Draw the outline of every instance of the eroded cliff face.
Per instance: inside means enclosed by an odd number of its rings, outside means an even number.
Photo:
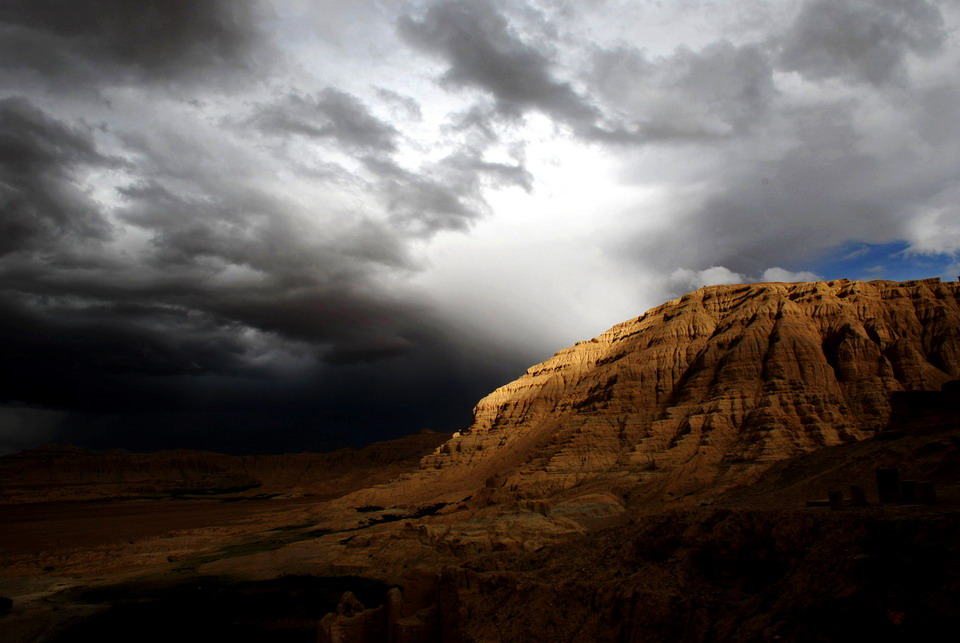
[[[837,281],[789,284],[779,283],[706,287],[659,306],[592,339],[562,351],[481,400],[475,409],[474,423],[421,461],[421,476],[432,477],[438,489],[487,482],[488,496],[507,492],[515,498],[555,496],[574,489],[581,494],[594,487],[614,496],[682,495],[708,486],[718,492],[757,473],[770,463],[814,449],[870,437],[886,424],[890,412],[889,393],[900,390],[933,390],[960,376],[960,284],[933,279],[899,283]]]

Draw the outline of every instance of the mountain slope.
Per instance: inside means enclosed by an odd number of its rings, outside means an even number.
[[[643,499],[691,493],[709,487],[714,493],[751,479],[770,463],[801,453],[874,435],[888,422],[891,392],[903,390],[935,390],[960,375],[960,284],[929,279],[902,283],[837,281],[789,284],[779,283],[706,287],[659,306],[592,339],[563,350],[478,402],[473,424],[421,461],[420,479],[434,489],[466,490],[486,484],[488,497],[531,498],[584,493],[594,488]]]

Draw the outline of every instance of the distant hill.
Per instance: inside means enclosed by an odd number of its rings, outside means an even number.
[[[216,496],[222,498],[254,498],[309,495],[323,497],[339,495],[372,484],[385,482],[416,467],[419,458],[447,439],[450,435],[424,431],[396,440],[378,442],[361,449],[344,449],[327,453],[308,453],[281,455],[235,456],[199,451],[180,450],[151,453],[132,453],[120,450],[97,451],[68,446],[49,445],[0,458],[0,503],[12,503],[115,498],[161,498],[175,496]]]

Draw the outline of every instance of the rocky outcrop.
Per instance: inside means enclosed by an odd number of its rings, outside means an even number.
[[[960,418],[951,399],[912,405],[890,432],[871,439],[820,449],[770,465],[754,484],[721,495],[712,505],[644,515],[613,528],[590,532],[532,550],[514,549],[475,554],[435,572],[430,592],[409,593],[404,579],[401,609],[418,613],[417,625],[433,636],[402,637],[403,630],[387,629],[382,638],[363,638],[367,632],[383,632],[384,609],[368,610],[369,630],[359,629],[360,619],[340,621],[354,627],[346,641],[706,641],[741,641],[938,640],[960,615],[960,474],[956,466],[960,452]],[[876,468],[899,467],[905,477],[932,480],[937,487],[937,502],[928,505],[903,501],[881,504],[874,485]],[[852,483],[868,489],[866,505],[846,504],[839,510],[806,506],[805,499],[823,497]],[[324,620],[330,625],[338,620],[335,613]]]
[[[706,508],[699,510],[666,513],[623,528],[600,533],[572,545],[501,561],[501,569],[446,569],[440,576],[442,591],[436,612],[442,641],[754,641],[939,640],[960,614],[955,580],[960,572],[956,543],[960,533],[960,521],[955,514],[935,519],[849,512],[751,511]]]
[[[438,580],[435,576],[423,579],[416,579],[405,592],[396,586],[387,591],[384,604],[378,607],[367,609],[349,592],[344,593],[335,612],[328,613],[317,625],[317,643],[416,643],[439,640],[440,626],[437,616],[437,604],[439,597],[437,593]],[[428,590],[424,594],[424,583]]]
[[[892,391],[938,390],[946,381],[960,377],[960,284],[929,279],[903,283],[836,281],[792,284],[778,283],[706,287],[659,306],[596,337],[562,351],[481,400],[474,410],[474,423],[422,460],[420,476],[435,488],[477,489],[494,479],[497,493],[480,492],[486,500],[552,497],[559,501],[597,489],[624,495],[629,501],[682,496],[708,487],[715,493],[750,479],[771,463],[822,447],[872,437],[888,421]]]

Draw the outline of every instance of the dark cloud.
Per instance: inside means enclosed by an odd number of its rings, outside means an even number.
[[[528,192],[533,190],[533,176],[521,163],[513,164],[483,161],[481,155],[462,150],[460,153],[452,155],[444,161],[447,166],[467,176],[475,176],[481,180],[486,180],[499,187],[513,186],[521,188]]]
[[[499,111],[506,116],[517,116],[528,110],[538,110],[563,122],[581,125],[590,123],[599,116],[599,112],[574,90],[570,84],[554,78],[550,59],[540,50],[524,41],[489,2],[465,2],[456,0],[434,3],[419,20],[403,15],[398,24],[400,33],[413,45],[444,59],[450,65],[441,81],[448,86],[478,89],[494,97]]]
[[[327,88],[313,96],[303,97],[294,93],[278,103],[260,108],[250,121],[266,132],[277,134],[292,134],[321,139],[332,139],[349,149],[364,152],[392,152],[396,150],[396,143],[399,133],[395,127],[373,116],[364,104],[354,96],[332,88]]]
[[[163,331],[175,328],[170,318],[174,311],[133,314],[128,310],[120,310],[117,302],[95,302],[77,297],[43,297],[15,296],[8,292],[3,299],[3,320],[0,330],[3,339],[0,358],[5,365],[3,372],[3,403],[73,411],[114,411],[144,410],[180,406],[171,385],[178,376],[193,373],[200,374],[225,368],[224,357],[235,352],[216,345],[216,334],[208,332],[206,342],[195,328],[191,337]]]
[[[116,216],[150,234],[150,241],[140,259],[156,268],[188,275],[187,282],[221,272],[232,266],[252,271],[251,281],[264,289],[311,287],[317,284],[338,284],[366,278],[374,271],[386,268],[405,272],[414,266],[403,238],[362,209],[327,213],[325,204],[301,204],[291,195],[258,186],[256,173],[252,174],[243,161],[232,167],[231,148],[217,149],[216,143],[191,141],[187,136],[180,139],[161,133],[128,137],[127,143],[137,154],[139,180],[118,189],[125,201]],[[336,226],[324,226],[320,222],[335,219]],[[270,160],[282,166],[288,159],[275,158]],[[357,186],[365,183],[360,178],[349,177]],[[319,180],[311,174],[311,183]]]
[[[503,368],[467,370],[468,361],[439,327],[430,330],[423,313],[408,308],[408,323],[419,325],[412,337],[358,337],[333,345],[318,361],[312,354],[315,346],[279,341],[276,335],[259,332],[260,346],[251,337],[251,329],[232,320],[163,304],[98,303],[47,297],[45,302],[15,301],[6,295],[0,303],[0,384],[4,392],[0,405],[1,418],[44,419],[41,436],[33,426],[34,439],[69,441],[90,446],[141,449],[187,447],[244,452],[276,452],[356,445],[425,428],[449,430],[469,423],[470,402],[513,374]],[[25,446],[33,444],[17,427],[4,426],[3,441]],[[330,311],[299,309],[330,328],[335,324]],[[267,325],[288,326],[280,311],[267,309],[260,315],[277,317]],[[464,400],[461,405],[449,405],[448,399]]]
[[[429,166],[420,168],[416,172],[405,169],[393,161],[370,158],[366,159],[366,165],[378,179],[380,191],[386,201],[385,205],[394,222],[403,229],[417,236],[430,236],[441,230],[466,230],[472,222],[486,214],[488,206],[482,195],[481,188],[486,181],[499,186],[517,186],[529,191],[532,186],[532,177],[522,164],[515,165],[482,161],[482,151],[466,147]]]
[[[379,98],[390,105],[394,108],[394,113],[412,121],[422,121],[422,112],[420,104],[413,98],[386,88],[378,87],[375,92]]]
[[[64,417],[64,413],[43,409],[35,409],[23,407],[14,408],[0,406],[0,455],[5,455],[34,447],[40,444],[54,440],[60,433],[59,428],[62,424]]]
[[[89,132],[69,126],[48,116],[25,99],[15,97],[0,100],[0,255],[17,251],[48,250],[65,236],[75,235],[87,240],[102,240],[110,235],[110,226],[99,213],[94,202],[81,186],[81,180],[78,176],[85,168],[115,164],[99,153]]]
[[[393,162],[370,158],[366,160],[366,165],[378,178],[381,195],[394,223],[415,236],[431,236],[441,230],[466,230],[470,223],[483,215],[485,206],[477,191],[478,184],[475,175],[437,177],[427,173],[410,171]]]
[[[206,198],[193,200],[173,193],[157,182],[134,185],[124,191],[129,201],[121,215],[124,220],[152,233],[152,242],[141,254],[141,261],[152,270],[145,276],[142,297],[211,316],[239,329],[253,329],[279,339],[300,342],[314,358],[330,352],[350,354],[369,341],[379,343],[426,322],[426,314],[417,304],[393,298],[376,285],[377,275],[384,271],[409,269],[401,240],[377,223],[361,220],[352,223],[342,219],[335,234],[318,236],[280,204],[251,193],[248,189],[233,189],[228,185],[208,185]]]
[[[289,284],[281,271],[269,283],[235,289],[173,263],[164,263],[162,277],[131,261],[111,270],[78,272],[42,265],[15,274],[0,264],[0,403],[19,417],[25,409],[48,410],[58,419],[44,437],[89,445],[152,449],[186,447],[272,452],[362,444],[370,440],[396,436],[423,428],[448,429],[465,425],[472,402],[522,367],[507,355],[496,365],[467,368],[475,348],[465,348],[437,314],[411,294],[383,292],[375,280],[361,276]]]
[[[944,84],[919,91],[915,93],[919,108],[914,123],[917,133],[923,141],[935,148],[939,148],[948,145],[960,135],[954,125],[955,121],[951,118],[960,106],[960,87],[952,84]]]
[[[499,115],[495,102],[484,100],[475,103],[465,110],[451,114],[447,127],[454,132],[475,132],[484,142],[496,142],[500,140],[500,132],[498,126]]]
[[[153,0],[130,2],[123,0],[89,0],[81,3],[68,0],[8,0],[0,4],[0,66],[37,73],[71,85],[96,84],[154,79],[160,80],[212,70],[220,72],[233,68],[251,69],[255,64],[254,45],[259,41],[256,28],[257,8],[255,3],[224,0],[200,0],[192,2]]]
[[[582,138],[613,144],[642,144],[677,141],[681,142],[724,137],[744,132],[764,113],[775,94],[772,68],[766,52],[756,45],[736,45],[722,40],[697,51],[682,47],[669,57],[651,60],[637,47],[624,44],[606,49],[598,48],[580,79],[592,93],[577,92],[570,83],[557,79],[547,44],[526,42],[491,3],[450,1],[433,4],[419,20],[405,15],[399,22],[400,33],[415,47],[438,56],[449,65],[440,82],[450,87],[479,89],[493,98],[493,111],[478,104],[461,116],[460,126],[477,126],[492,135],[491,118],[512,117],[536,110],[569,127]]]
[[[44,436],[96,446],[236,448],[241,451],[278,451],[360,444],[425,428],[450,429],[466,423],[473,401],[523,366],[510,357],[473,369],[466,367],[477,349],[463,346],[456,332],[415,291],[395,292],[385,285],[412,268],[404,234],[362,212],[336,215],[336,227],[325,229],[293,202],[264,192],[229,173],[225,150],[188,144],[189,130],[172,143],[162,130],[123,138],[129,158],[122,164],[100,153],[89,130],[57,120],[22,98],[0,101],[0,164],[6,256],[0,256],[0,402],[4,418],[44,418]],[[409,206],[434,207],[416,225],[457,227],[464,224],[440,220],[445,215],[474,218],[472,209],[447,213],[441,196],[431,203],[430,190],[455,200],[460,182],[477,201],[479,180],[523,181],[521,169],[483,162],[465,152],[439,163],[434,184],[385,160],[373,180],[394,182]],[[122,169],[131,180],[118,186],[116,205],[109,207],[86,193],[82,174],[89,169]],[[344,145],[384,147],[365,133],[345,126],[335,134]],[[136,232],[140,241],[132,248],[113,228]],[[21,444],[20,429],[2,439]]]
[[[317,139],[330,139],[361,162],[369,174],[370,192],[379,196],[395,230],[402,236],[428,237],[442,230],[466,230],[471,222],[487,214],[488,207],[481,193],[482,185],[517,186],[528,191],[532,188],[532,177],[523,165],[483,161],[485,145],[461,144],[455,151],[438,160],[414,169],[405,168],[394,157],[403,134],[397,128],[375,117],[364,103],[354,96],[329,88],[312,97],[290,96],[269,106],[261,106],[249,121],[269,134],[287,135],[291,134]],[[412,106],[398,94],[391,92],[384,97],[390,102],[420,112],[415,102]],[[495,142],[498,136],[491,133],[485,142]],[[190,248],[190,242],[173,245],[177,248]],[[188,230],[188,235],[200,242],[201,237]]]
[[[148,182],[135,184],[123,189],[128,202],[118,213],[121,219],[151,234],[150,244],[141,251],[141,262],[169,276],[181,275],[188,284],[198,277],[212,279],[232,267],[241,267],[251,272],[246,288],[295,288],[364,277],[377,265],[406,270],[411,262],[401,241],[381,225],[361,219],[341,221],[335,234],[317,234],[306,221],[285,209],[285,205],[246,188],[231,189],[230,185],[214,186],[200,198],[175,193],[155,179]]]
[[[606,128],[593,128],[591,135],[613,143],[622,142],[645,143],[706,140],[744,134],[763,117],[776,93],[772,75],[773,71],[764,51],[755,45],[735,45],[724,40],[710,44],[698,52],[681,47],[668,57],[650,60],[640,49],[625,45],[595,53],[587,80],[610,107],[611,117]]]
[[[412,342],[402,337],[387,336],[385,337],[370,337],[358,342],[348,343],[341,343],[335,346],[323,355],[323,361],[330,364],[344,364],[370,362],[377,362],[409,352],[414,346]]]
[[[376,292],[370,284],[353,284],[349,287],[318,283],[311,289],[293,289],[280,293],[263,292],[244,294],[220,295],[219,300],[210,303],[209,308],[220,316],[240,322],[244,325],[291,340],[300,340],[317,355],[324,356],[331,352],[341,355],[363,352],[364,346],[407,345],[406,336],[417,335],[422,329],[435,325],[430,312],[414,299],[400,300],[382,292]],[[369,351],[372,357],[378,351]],[[338,359],[342,363],[350,360]]]
[[[798,72],[813,80],[838,78],[875,84],[886,83],[902,72],[908,54],[928,55],[938,50],[947,39],[943,18],[937,6],[923,0],[849,0],[842,2],[830,0],[806,0],[791,27],[783,37],[778,62],[781,69]]]

